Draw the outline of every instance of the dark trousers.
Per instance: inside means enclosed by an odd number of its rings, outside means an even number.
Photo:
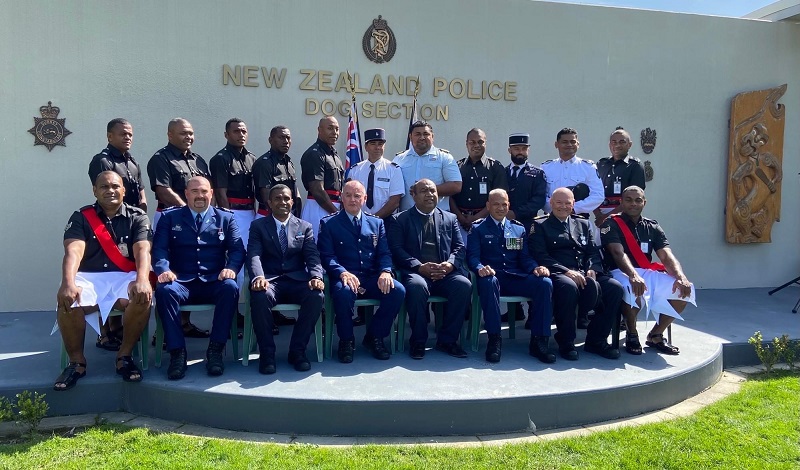
[[[163,325],[167,350],[185,349],[185,343],[180,312],[180,305],[187,304],[215,304],[210,341],[226,344],[230,331],[231,323],[236,312],[239,295],[238,285],[235,279],[217,280],[205,282],[198,279],[187,282],[175,281],[163,284],[158,284],[155,294],[157,309]]]
[[[259,347],[260,355],[274,357],[276,348],[272,332],[274,322],[271,308],[278,304],[285,303],[300,304],[297,321],[293,328],[289,346],[289,353],[300,353],[305,351],[318,319],[323,305],[324,295],[322,291],[309,289],[308,281],[301,281],[282,276],[271,281],[265,291],[251,291],[251,298],[250,302],[252,321]]]
[[[439,296],[447,298],[441,327],[437,334],[437,343],[443,344],[456,342],[462,329],[464,318],[464,313],[470,301],[471,281],[462,275],[452,272],[439,281],[433,281],[415,273],[405,273],[402,278],[406,289],[405,303],[411,329],[410,344],[427,342],[428,336],[428,325],[429,315],[428,300],[431,295]]]
[[[582,314],[594,309],[595,313],[592,317],[587,331],[586,342],[591,343],[605,342],[611,330],[613,319],[612,310],[618,314],[623,294],[622,284],[605,274],[597,274],[597,280],[587,279],[586,286],[581,289],[570,279],[562,274],[552,274],[554,315],[556,320],[557,332],[555,336],[559,345],[573,344],[576,336],[576,307]],[[604,308],[599,308],[602,299]]]
[[[392,325],[404,299],[405,287],[394,279],[394,288],[390,290],[388,294],[383,294],[378,287],[377,283],[378,275],[359,277],[360,286],[366,290],[363,295],[359,295],[343,284],[342,280],[336,280],[331,289],[331,294],[338,337],[342,340],[354,340],[352,312],[357,298],[375,299],[380,301],[380,306],[374,314],[371,322],[366,332],[377,338],[384,338],[390,335]]]
[[[552,304],[553,284],[549,278],[536,276],[532,274],[524,275],[516,275],[503,272],[496,272],[495,276],[477,277],[477,286],[487,334],[500,334],[501,330],[500,309],[500,296],[520,296],[529,297],[533,299],[529,304],[529,318],[527,323],[531,329],[531,336],[550,336],[550,325],[553,309]]]

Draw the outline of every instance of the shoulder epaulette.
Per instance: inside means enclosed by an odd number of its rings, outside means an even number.
[[[573,218],[586,220],[588,219],[587,215],[581,214],[571,214]]]
[[[474,221],[473,222],[473,227],[480,225],[485,219],[486,218],[481,218]]]
[[[439,148],[440,151],[445,153],[450,154],[452,155],[450,151],[446,149],[442,148]]]
[[[466,158],[463,158],[457,161],[457,163],[460,167],[463,163],[465,163],[468,157],[464,157]]]
[[[321,218],[321,220],[324,220],[332,217],[338,214],[340,212],[338,211],[331,214],[329,214]]]
[[[225,208],[217,206],[215,206],[216,209],[222,211],[227,212],[233,214],[233,211],[230,209]]]
[[[399,168],[399,165],[398,165],[392,161],[388,162],[395,167]]]
[[[95,205],[93,204],[89,204],[80,208],[78,211],[79,212],[91,207]]]
[[[126,206],[126,209],[130,212],[138,214],[145,214],[146,216],[146,212],[140,208],[135,206],[130,205],[126,203],[122,203]]]
[[[638,163],[642,161],[636,157],[632,156],[629,156],[629,158],[633,161]]]
[[[542,214],[544,215],[539,215],[534,217],[534,220],[543,220],[549,217],[549,214]]]
[[[109,149],[105,148],[99,153],[105,155],[109,155],[108,150]]]
[[[380,218],[374,215],[375,214],[371,214],[364,212],[362,212],[362,214],[367,216],[373,218],[379,219]]]
[[[542,161],[542,165],[555,161],[555,159],[550,159],[548,160],[547,160],[543,162]]]
[[[585,163],[593,165],[595,164],[595,162],[591,160],[585,159],[581,159],[582,162]]]
[[[525,226],[522,223],[514,219],[508,219],[511,224],[521,226]]]
[[[161,213],[163,214],[167,212],[170,212],[181,208],[184,206],[172,206],[162,209]]]
[[[408,150],[404,150],[399,152],[398,152],[394,155],[397,156],[398,156],[406,152]]]
[[[369,161],[367,160],[364,160],[360,161],[351,167],[351,168],[355,168],[356,166],[360,165],[366,161]]]

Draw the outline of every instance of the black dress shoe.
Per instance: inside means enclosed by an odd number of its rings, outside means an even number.
[[[296,352],[290,352],[288,358],[288,362],[293,365],[296,371],[303,372],[310,370],[311,366],[310,362],[306,356],[305,351],[300,351]]]
[[[436,350],[444,352],[453,357],[460,358],[464,358],[468,357],[467,353],[458,345],[459,344],[454,342],[452,343],[437,343],[435,347]]]
[[[563,358],[567,360],[574,361],[578,360],[579,356],[574,346],[570,344],[565,346],[559,346],[559,355]]]
[[[590,322],[589,321],[588,316],[580,315],[577,317],[577,321],[576,323],[577,329],[584,329],[584,330],[588,328]]]
[[[339,342],[337,354],[338,358],[341,363],[353,363],[354,347],[354,340],[340,340]]]
[[[556,359],[555,355],[549,352],[548,347],[549,337],[543,336],[535,336],[531,338],[529,346],[529,354],[544,363],[554,363]]]
[[[178,380],[184,378],[187,368],[187,354],[185,349],[170,350],[170,363],[167,372],[169,380]]]
[[[502,340],[501,335],[497,334],[490,334],[489,336],[486,353],[485,355],[487,362],[496,363],[500,361],[501,355]]]
[[[270,356],[262,355],[259,360],[259,373],[266,375],[276,374],[276,362],[274,356]]]
[[[369,349],[373,357],[380,360],[386,360],[390,359],[391,355],[385,346],[383,338],[379,338],[375,337],[370,334],[366,334],[364,338],[362,344]]]
[[[226,344],[212,341],[209,344],[206,355],[206,369],[209,376],[219,376],[223,374],[224,370],[223,355],[225,345]]]
[[[420,360],[424,358],[426,349],[424,343],[411,343],[409,354],[411,358],[416,360]]]
[[[296,324],[296,318],[288,317],[279,312],[273,312],[273,319],[274,325],[279,326],[290,326]]]
[[[604,341],[599,343],[586,343],[584,346],[584,351],[590,353],[596,354],[602,357],[609,359],[617,359],[620,357],[620,353],[618,349],[613,347],[609,344]]]

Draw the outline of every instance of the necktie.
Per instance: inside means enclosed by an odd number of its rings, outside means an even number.
[[[511,178],[512,182],[516,182],[518,175],[519,167],[515,166],[513,169],[513,172]]]
[[[195,221],[196,229],[199,233],[202,223],[202,216],[198,213],[195,218]]]
[[[370,170],[368,178],[367,189],[367,197],[366,204],[368,208],[372,209],[374,204],[374,195],[373,197],[374,188],[375,164],[370,164]]]
[[[279,234],[279,241],[282,252],[285,254],[288,248],[288,242],[285,225],[281,224],[281,228]]]
[[[354,216],[353,219],[353,224],[356,229],[358,229],[360,228],[359,219],[357,216]]]

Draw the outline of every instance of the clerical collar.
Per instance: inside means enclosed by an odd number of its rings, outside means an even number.
[[[420,210],[415,205],[415,208],[418,212],[420,214],[427,217],[433,215],[435,211],[435,207],[430,213],[425,213]]]

